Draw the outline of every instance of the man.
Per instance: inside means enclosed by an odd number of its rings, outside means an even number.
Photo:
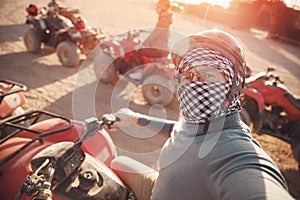
[[[169,53],[169,31],[170,27],[173,22],[173,14],[171,8],[171,4],[169,0],[159,0],[156,5],[156,11],[158,15],[157,21],[154,29],[151,33],[140,46],[136,47],[139,49],[139,53],[140,53],[149,57],[156,58],[167,57]]]
[[[159,162],[159,177],[154,173],[150,175],[145,173],[138,178],[130,179],[128,175],[120,174],[134,191],[143,191],[154,184],[152,194],[149,188],[147,200],[151,194],[151,199],[173,200],[220,199],[293,199],[288,192],[285,180],[278,168],[272,160],[250,134],[249,128],[239,118],[240,103],[239,99],[244,81],[245,58],[239,43],[228,33],[218,30],[208,30],[199,33],[177,43],[172,51],[174,64],[176,65],[176,76],[178,99],[182,115],[182,119],[175,125],[167,121],[162,131],[172,130],[171,137],[167,140],[162,149]],[[141,125],[154,121],[151,128],[158,127],[159,120],[126,111],[128,113],[120,112],[115,113],[122,119],[126,119],[125,115],[131,115],[130,120]],[[144,180],[145,185],[140,183],[137,188],[136,180]],[[117,161],[112,166],[117,168],[122,165]],[[123,164],[123,169],[129,169]]]

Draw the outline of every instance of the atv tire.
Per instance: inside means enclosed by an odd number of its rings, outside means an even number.
[[[299,168],[300,166],[300,140],[296,141],[292,144],[292,146],[293,154],[295,159],[299,164]]]
[[[299,161],[298,162],[299,168],[300,170],[300,137],[299,133],[300,125],[300,121],[299,121],[297,122],[296,123],[292,128],[292,132],[294,133],[291,133],[295,136],[292,137],[291,145],[293,153],[295,160]]]
[[[174,98],[175,85],[173,84],[172,80],[169,79],[159,74],[152,74],[154,75],[150,75],[144,79],[142,86],[142,92],[144,97],[147,101],[148,103],[152,105],[157,104],[161,104],[162,106],[166,106],[170,104]]]
[[[114,81],[117,77],[117,71],[114,66],[113,61],[113,57],[112,59],[109,55],[102,53],[104,54],[101,54],[95,59],[94,64],[94,68],[95,74],[99,77],[101,82],[106,83],[110,83]]]
[[[70,67],[74,67],[79,63],[80,59],[80,51],[78,47],[73,43],[68,41],[64,41],[60,43],[59,44],[56,49],[59,60],[64,66]]]
[[[250,118],[251,123],[250,124],[251,132],[256,133],[261,129],[263,124],[262,123],[261,114],[259,113],[259,109],[257,103],[253,98],[246,96],[243,101],[242,104],[244,105],[241,107],[247,111]]]
[[[32,53],[36,53],[39,52],[39,51],[41,47],[41,39],[39,35],[38,36],[37,32],[32,28],[30,29],[25,33],[23,38],[24,42],[25,45],[28,51]]]
[[[250,116],[248,112],[245,108],[242,108],[239,114],[240,115],[240,119],[247,125],[250,127],[251,120]]]

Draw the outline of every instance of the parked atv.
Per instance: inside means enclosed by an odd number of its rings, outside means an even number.
[[[24,113],[24,111],[22,107],[21,107],[26,101],[26,99],[24,93],[27,89],[28,88],[24,85],[10,80],[0,80],[0,119],[3,119],[10,116]]]
[[[95,58],[94,65],[95,72],[99,77],[100,81],[107,83],[111,83],[117,80],[120,75],[133,83],[137,86],[141,85],[144,98],[148,101],[149,104],[159,104],[166,106],[171,103],[174,98],[175,83],[173,79],[174,73],[174,66],[170,60],[166,57],[151,57],[142,53],[143,47],[142,49],[136,48],[148,37],[152,30],[138,29],[134,29],[105,40],[99,44],[100,52]]]
[[[253,132],[268,134],[279,138],[291,144],[295,158],[300,164],[300,136],[299,132],[300,128],[300,99],[296,98],[283,84],[283,82],[280,77],[274,74],[275,68],[271,67],[268,67],[266,72],[262,72],[254,76],[247,78],[241,101],[242,102],[242,106],[249,116]]]
[[[0,121],[3,120],[23,114],[25,111],[22,107],[22,105],[26,102],[26,98],[24,94],[24,93],[27,89],[27,86],[23,84],[15,82],[11,80],[0,80]],[[0,129],[0,139],[6,137],[9,133],[13,132],[12,129],[7,127],[8,128],[4,128]],[[25,119],[23,123],[24,126],[27,122]]]
[[[26,8],[28,14],[26,18],[26,23],[32,26],[24,35],[24,43],[29,52],[38,53],[42,44],[55,48],[59,59],[62,64],[69,67],[75,66],[79,63],[81,54],[86,55],[106,36],[98,29],[86,26],[86,21],[79,14],[79,10],[77,9],[63,8],[58,5],[55,0],[52,0],[47,7],[40,9],[35,5],[31,4]]]

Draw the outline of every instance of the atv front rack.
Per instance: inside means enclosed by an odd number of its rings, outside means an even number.
[[[26,131],[38,135],[32,138],[29,142],[25,143],[23,146],[13,153],[8,156],[4,159],[0,161],[0,166],[1,166],[17,155],[21,152],[26,148],[36,141],[43,143],[43,137],[55,134],[60,133],[69,129],[72,127],[72,121],[67,118],[48,112],[40,110],[32,110],[34,111],[29,111],[21,115],[11,117],[0,121],[0,145],[12,138],[16,136],[23,131]],[[62,128],[57,129],[46,132],[43,132],[32,129],[31,126],[39,122],[48,119],[52,118],[58,118],[64,120],[68,124]]]

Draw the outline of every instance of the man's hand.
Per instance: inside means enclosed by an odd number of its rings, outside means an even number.
[[[114,113],[112,114],[116,117],[120,119],[118,121],[113,124],[116,126],[128,126],[133,124],[137,124],[138,120],[138,118],[140,114],[138,113],[133,112],[131,109],[127,108],[121,108],[121,109]]]

